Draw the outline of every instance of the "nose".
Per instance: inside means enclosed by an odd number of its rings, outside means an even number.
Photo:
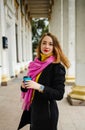
[[[49,46],[49,44],[45,44],[47,45],[44,47],[48,48]]]

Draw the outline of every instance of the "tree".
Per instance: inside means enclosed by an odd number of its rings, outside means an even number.
[[[32,38],[33,52],[34,56],[35,54],[34,55],[35,51],[35,50],[38,44],[40,37],[46,32],[48,32],[48,28],[49,24],[48,19],[41,18],[39,19],[32,19],[31,23],[32,27]]]

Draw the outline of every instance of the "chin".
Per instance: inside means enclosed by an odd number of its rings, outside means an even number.
[[[48,55],[51,53],[44,53],[42,54]]]

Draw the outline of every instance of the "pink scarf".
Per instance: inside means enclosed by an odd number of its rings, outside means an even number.
[[[35,81],[38,74],[44,70],[42,69],[45,69],[49,64],[53,62],[55,58],[52,56],[49,57],[49,58],[44,61],[41,61],[37,58],[35,58],[35,60],[31,62],[30,63],[28,68],[29,72],[28,71],[27,75],[32,78],[32,80],[34,80]],[[23,104],[22,108],[24,109],[22,110],[29,110],[30,104],[31,106],[31,101],[33,93],[33,89],[28,89],[28,91],[26,92],[22,92]]]

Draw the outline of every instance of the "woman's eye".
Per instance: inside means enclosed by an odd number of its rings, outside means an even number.
[[[41,44],[45,45],[47,43],[44,42]]]
[[[53,44],[51,42],[49,45],[53,46]]]
[[[43,45],[47,45],[48,43],[49,46],[53,46],[53,43],[50,43],[42,42]]]

